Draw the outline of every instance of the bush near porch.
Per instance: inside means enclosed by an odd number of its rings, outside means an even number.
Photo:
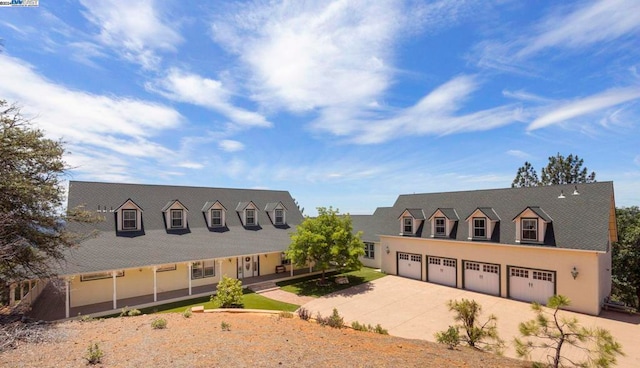
[[[309,276],[292,280],[281,281],[276,283],[282,290],[302,296],[320,297],[334,292],[344,290],[354,286],[362,284],[385,276],[387,275],[373,268],[364,267],[359,270],[342,273],[332,272],[327,273],[327,278],[329,282],[325,285],[319,285],[318,281],[321,279],[320,275]],[[350,283],[346,284],[339,284],[335,282],[336,278],[347,276]]]

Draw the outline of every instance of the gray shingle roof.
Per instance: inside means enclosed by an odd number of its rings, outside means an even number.
[[[279,204],[280,206],[281,202],[270,202],[272,203],[267,203],[267,205],[265,207],[265,211],[270,212],[276,209]],[[286,206],[282,205],[285,208],[283,209],[287,209]]]
[[[421,209],[412,208],[412,209],[407,208],[399,215],[402,216],[402,215],[405,211],[409,213],[414,219],[423,220],[425,219],[425,216],[423,210]]]
[[[494,221],[499,221],[501,220],[499,216],[498,216],[493,208],[489,207],[479,207],[475,210],[478,210],[484,214],[489,220]],[[475,211],[474,211],[466,217],[465,221],[468,221]]]
[[[370,241],[379,241],[378,235],[398,235],[398,215],[408,208],[422,208],[424,212],[433,214],[439,209],[448,217],[456,218],[459,213],[464,219],[480,207],[490,218],[490,211],[485,209],[491,208],[496,216],[505,220],[514,218],[529,207],[546,221],[553,221],[549,229],[552,233],[549,241],[543,245],[569,249],[607,251],[609,238],[608,222],[614,194],[613,182],[598,182],[587,184],[577,184],[579,195],[565,194],[565,198],[558,198],[561,190],[565,193],[573,193],[575,184],[524,188],[515,188],[436,193],[399,195],[392,208],[379,208],[372,216],[354,219],[354,230],[364,230],[363,239]],[[511,221],[500,221],[499,233],[495,241],[505,244],[515,244],[515,223]],[[455,234],[455,240],[467,241],[469,223],[466,221],[458,221],[458,228]],[[431,238],[431,226],[426,226],[419,236],[423,238]]]
[[[69,186],[68,207],[73,208],[82,205],[91,212],[99,208],[116,208],[129,199],[145,209],[142,218],[143,235],[134,237],[116,236],[115,227],[115,214],[109,211],[97,213],[106,217],[106,221],[91,225],[71,224],[70,229],[81,232],[95,229],[99,231],[98,236],[82,242],[79,247],[70,251],[59,270],[59,274],[72,274],[164,264],[204,259],[239,256],[285,250],[290,242],[289,233],[294,231],[296,225],[304,219],[288,191],[237,189],[106,183],[71,181]],[[179,234],[169,234],[165,228],[162,210],[168,201],[179,200],[186,208],[204,208],[207,202],[216,203],[213,197],[226,208],[235,208],[236,204],[253,202],[258,208],[264,208],[267,203],[282,202],[287,208],[287,227],[271,225],[265,211],[256,211],[260,228],[248,230],[243,227],[238,212],[227,212],[226,221],[227,231],[213,231],[208,228],[202,212],[188,213],[188,230]]]
[[[529,206],[515,216],[513,219],[514,220],[518,217],[524,212],[528,209],[535,213],[538,217],[542,218],[544,221],[548,223],[553,221],[551,217],[541,208],[538,206]]]
[[[162,212],[166,212],[172,205],[176,203],[176,202],[180,204],[180,206],[184,208],[184,209],[188,211],[188,208],[182,204],[179,200],[175,199],[177,200],[172,200],[170,201],[162,208]]]
[[[436,208],[433,212],[431,216],[429,216],[429,220],[430,219],[434,216],[436,212],[440,211],[447,219],[456,221],[459,220],[459,217],[455,209],[456,208]]]

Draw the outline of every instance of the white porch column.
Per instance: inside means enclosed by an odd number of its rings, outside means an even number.
[[[222,278],[222,260],[218,260],[218,279],[221,280]]]
[[[309,268],[309,272],[311,273],[313,269],[312,265],[310,264]]]
[[[290,262],[290,276],[293,277],[294,275],[294,266],[293,262]]]
[[[70,316],[70,282],[69,278],[64,278],[65,284],[65,318],[69,318]]]
[[[117,280],[117,272],[113,271],[115,272],[112,272],[113,286],[113,309],[117,309]]]
[[[9,305],[11,306],[15,305],[15,292],[16,286],[15,284],[11,284],[9,287],[10,294],[9,297]]]
[[[192,272],[192,264],[190,261],[188,264],[188,295],[192,295],[192,282],[191,278]]]
[[[154,302],[158,301],[157,300],[157,266],[154,266],[153,269],[153,284]]]

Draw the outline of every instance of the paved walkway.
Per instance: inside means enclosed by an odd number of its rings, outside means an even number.
[[[287,303],[298,305],[303,305],[317,298],[306,296],[300,296],[283,290],[279,289],[274,289],[262,292],[259,294],[271,299]]]
[[[348,324],[354,321],[374,325],[379,323],[392,335],[407,338],[435,341],[434,336],[436,332],[445,330],[454,323],[453,316],[446,306],[447,300],[464,298],[476,300],[483,308],[482,317],[494,313],[498,318],[499,334],[506,342],[509,347],[505,355],[515,357],[515,352],[512,346],[514,337],[519,336],[518,323],[534,318],[529,304],[511,300],[394,276],[387,276],[382,278],[313,300],[303,305],[315,315],[318,311],[323,315],[330,315],[333,308],[337,308]],[[622,345],[627,356],[618,358],[618,367],[640,367],[640,316],[608,311],[597,317],[568,312],[561,312],[568,317],[575,316],[583,326],[598,326],[609,330]],[[541,361],[545,358],[533,356]]]

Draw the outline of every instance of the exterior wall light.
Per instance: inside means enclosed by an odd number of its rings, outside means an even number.
[[[387,254],[391,253],[390,252],[390,249],[388,245],[387,244],[385,249]]]
[[[576,279],[579,274],[579,272],[575,266],[574,266],[572,270],[571,269],[571,274],[574,280],[575,279]]]

